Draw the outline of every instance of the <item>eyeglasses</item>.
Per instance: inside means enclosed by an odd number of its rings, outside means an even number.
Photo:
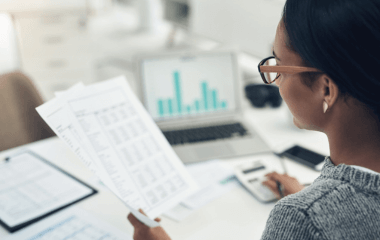
[[[306,72],[321,72],[321,71],[315,68],[308,67],[292,66],[276,66],[275,56],[271,56],[262,60],[259,64],[258,67],[259,72],[265,84],[270,84],[277,80],[280,77],[281,73],[292,74]]]

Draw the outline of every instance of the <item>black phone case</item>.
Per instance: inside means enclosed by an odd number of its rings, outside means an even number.
[[[302,158],[300,158],[294,155],[287,152],[288,150],[294,148],[294,147],[298,147],[302,149],[303,150],[308,151],[317,155],[320,155],[321,157],[322,163],[325,157],[324,156],[320,154],[310,150],[297,145],[288,149],[281,154],[281,156],[284,156],[289,158],[293,160],[309,167],[313,169],[314,170],[319,171],[316,168],[317,165],[306,160]]]

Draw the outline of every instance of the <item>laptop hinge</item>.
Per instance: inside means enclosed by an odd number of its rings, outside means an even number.
[[[199,119],[194,119],[175,121],[157,123],[158,126],[162,129],[181,129],[194,127],[207,126],[211,126],[221,124],[226,124],[236,122],[242,119],[242,115],[238,114],[233,115],[235,116],[211,117],[210,117]]]

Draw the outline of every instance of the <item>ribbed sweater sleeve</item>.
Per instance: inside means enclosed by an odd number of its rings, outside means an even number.
[[[314,181],[312,185],[295,194],[292,194],[278,201],[271,212],[267,222],[266,227],[262,236],[262,240],[312,239],[339,240],[380,239],[380,174],[361,170],[344,164],[334,165],[329,157],[326,157],[324,166],[319,177]]]
[[[306,239],[310,240],[317,239],[323,239],[323,238],[304,211],[295,207],[285,205],[277,204],[271,212],[266,224],[266,227],[262,236],[261,240],[272,240],[279,239],[283,240],[300,239]]]

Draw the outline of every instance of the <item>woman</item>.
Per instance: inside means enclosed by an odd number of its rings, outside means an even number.
[[[302,186],[294,179],[286,175],[270,173],[265,184],[278,195],[275,180],[280,181],[284,185],[286,197],[277,202],[268,219],[262,239],[380,239],[380,62],[380,0],[287,0],[281,21],[278,26],[274,46],[275,67],[266,66],[268,60],[264,60],[259,67],[265,82],[274,81],[279,87],[281,95],[294,116],[294,123],[298,128],[323,132],[327,135],[330,147],[330,157],[326,157],[324,166],[321,174],[310,187],[302,190]],[[148,229],[130,214],[128,218],[135,228],[135,239],[152,239],[163,240],[170,239],[162,228]],[[278,72],[276,79],[270,79],[264,72]]]

